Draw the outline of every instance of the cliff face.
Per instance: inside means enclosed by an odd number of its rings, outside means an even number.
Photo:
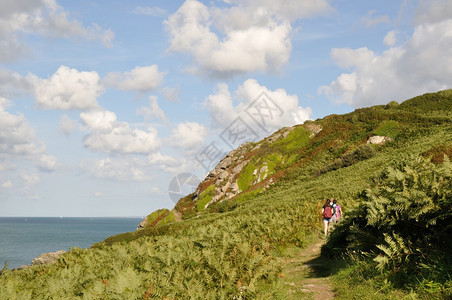
[[[210,212],[221,211],[221,202],[245,201],[264,191],[280,180],[287,180],[309,178],[346,167],[375,155],[385,147],[410,138],[413,122],[425,127],[448,119],[452,108],[452,91],[448,90],[432,94],[428,94],[408,100],[399,105],[395,100],[387,104],[368,108],[358,109],[351,113],[343,115],[331,115],[321,119],[290,127],[283,128],[257,143],[246,143],[226,155],[196,188],[195,192],[180,199],[172,210],[158,210],[147,217],[140,225],[138,229],[174,222]],[[429,116],[424,115],[429,111]]]

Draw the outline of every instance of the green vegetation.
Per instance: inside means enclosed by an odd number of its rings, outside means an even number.
[[[234,198],[203,208],[212,198],[213,182],[205,187],[199,200],[195,203],[192,195],[182,198],[175,208],[183,220],[179,222],[163,223],[134,232],[113,236],[89,249],[73,249],[60,257],[55,265],[36,266],[20,271],[5,270],[0,277],[0,299],[263,299],[289,299],[288,290],[281,277],[279,259],[288,247],[304,247],[322,231],[319,212],[325,198],[334,197],[340,202],[346,218],[333,231],[323,251],[325,255],[335,257],[333,281],[338,299],[405,299],[451,297],[451,260],[446,254],[450,248],[451,212],[451,164],[447,157],[452,145],[452,92],[446,91],[417,97],[404,103],[360,109],[342,116],[334,115],[313,122],[323,129],[311,138],[303,126],[297,126],[287,137],[272,144],[262,140],[259,148],[245,155],[250,162],[239,175],[239,185],[243,192]],[[262,167],[266,163],[275,184],[264,190],[260,185],[252,186],[254,169]],[[381,146],[366,145],[367,138],[380,131],[396,133],[394,141]],[[339,159],[343,164],[339,167],[320,172]],[[162,218],[173,221],[174,214],[168,214]]]
[[[390,120],[388,121],[384,121],[375,129],[374,134],[376,135],[383,136],[387,136],[395,139],[398,133],[397,131],[398,127],[398,122],[396,121]]]
[[[166,217],[170,212],[168,209],[161,209],[154,211],[154,212],[147,216],[146,220],[145,227],[153,226],[158,223]]]
[[[208,188],[201,193],[199,198],[196,204],[196,210],[199,211],[203,210],[208,203],[212,200],[214,189],[215,191],[215,185],[210,185]]]
[[[237,180],[237,183],[241,191],[246,191],[250,187],[252,182],[254,178],[253,173],[256,168],[256,167],[253,162],[249,162],[243,169],[240,175]]]
[[[283,153],[292,153],[297,150],[309,144],[309,134],[307,130],[302,126],[298,126],[288,133],[287,137],[277,142],[272,147]]]
[[[452,163],[446,158],[444,162],[436,164],[420,157],[414,157],[405,161],[395,162],[374,179],[373,187],[360,194],[362,201],[336,229],[324,248],[324,252],[333,256],[354,253],[354,259],[360,261],[360,272],[368,279],[378,276],[390,287],[400,288],[421,286],[420,293],[439,298],[452,297],[452,259],[449,254],[452,244],[449,233],[452,229]]]

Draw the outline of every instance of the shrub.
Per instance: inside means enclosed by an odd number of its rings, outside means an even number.
[[[436,165],[423,158],[409,159],[395,163],[375,178],[373,187],[362,192],[360,196],[362,203],[350,213],[343,223],[337,226],[323,250],[324,254],[335,254],[356,251],[363,253],[373,253],[376,267],[387,274],[388,278],[397,284],[403,285],[408,282],[415,283],[427,278],[445,283],[451,280],[451,275],[441,271],[452,266],[452,261],[449,257],[449,250],[452,245],[452,240],[448,237],[452,228],[452,214],[450,209],[452,205],[452,164],[448,160],[441,164]]]

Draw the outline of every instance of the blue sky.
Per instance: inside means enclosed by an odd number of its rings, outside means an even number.
[[[86,1],[19,0],[0,2],[0,216],[143,216],[161,207],[173,208],[175,203],[168,195],[170,180],[187,171],[202,179],[225,152],[247,140],[257,140],[280,128],[333,114],[347,113],[357,108],[407,99],[422,93],[451,88],[452,62],[452,1],[329,1],[325,0],[273,1],[268,0],[164,1]],[[248,130],[248,135],[232,141],[227,131],[239,125]],[[252,111],[262,112],[262,103],[268,105],[268,115],[254,120]],[[184,184],[181,193],[188,193],[192,187]]]

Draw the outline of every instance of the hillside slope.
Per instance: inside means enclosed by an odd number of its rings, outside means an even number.
[[[441,157],[452,150],[452,90],[413,98],[399,105],[395,103],[357,110],[346,115],[334,115],[290,128],[284,128],[259,143],[243,145],[244,151],[237,150],[224,159],[216,169],[223,170],[220,174],[214,170],[198,188],[195,194],[182,198],[172,212],[180,215],[180,221],[170,218],[165,222],[155,222],[144,229],[111,237],[89,249],[73,249],[60,257],[57,264],[33,267],[20,271],[5,270],[0,277],[0,299],[71,299],[75,298],[96,299],[288,299],[288,291],[281,279],[281,268],[277,259],[286,247],[292,245],[303,247],[309,243],[311,235],[320,233],[319,209],[324,198],[333,196],[339,200],[346,214],[356,203],[363,190],[375,184],[372,178],[393,162],[421,156]],[[388,137],[383,145],[366,144],[372,136]],[[239,164],[243,165],[239,172],[232,172]]]
[[[419,138],[418,133],[428,134],[429,127],[450,122],[450,114],[452,107],[450,100],[451,89],[437,93],[422,95],[406,101],[400,105],[394,101],[384,105],[360,109],[346,115],[331,115],[315,121],[308,121],[303,124],[281,129],[258,143],[246,143],[226,155],[199,185],[194,193],[179,200],[173,210],[160,210],[153,213],[141,224],[142,228],[158,225],[198,216],[205,213],[221,211],[223,206],[219,204],[226,200],[238,203],[261,193],[280,180],[284,181],[293,178],[291,174],[295,173],[298,180],[303,176],[307,179],[354,164],[371,157],[387,148],[397,148],[410,140]]]

